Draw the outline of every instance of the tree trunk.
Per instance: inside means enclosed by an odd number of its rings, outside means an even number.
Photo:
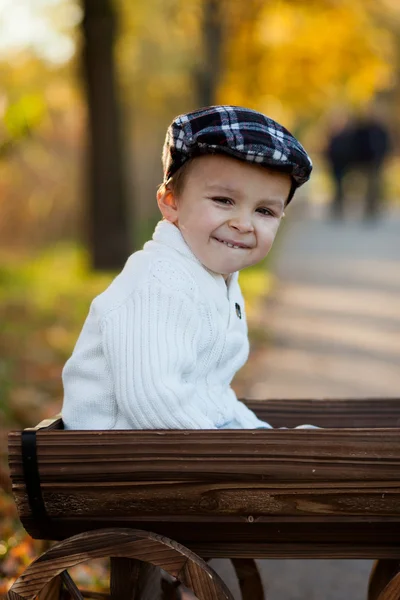
[[[195,73],[196,105],[200,107],[211,105],[216,103],[217,89],[221,74],[221,63],[223,36],[221,0],[203,0],[202,13],[202,29],[201,33],[202,51],[202,61]]]
[[[89,244],[91,252],[92,264],[95,269],[118,269],[124,264],[130,252],[127,195],[119,116],[119,107],[117,97],[113,51],[116,28],[116,19],[111,0],[83,0],[84,16],[82,26],[84,38],[83,54],[82,58],[88,106],[88,121],[89,161],[88,165],[89,225]]]

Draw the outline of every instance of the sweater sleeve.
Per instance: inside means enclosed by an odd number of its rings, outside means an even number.
[[[195,305],[188,295],[167,288],[153,279],[150,283],[134,293],[124,304],[111,312],[104,318],[101,325],[104,349],[107,360],[112,372],[118,408],[134,429],[216,429],[215,425],[202,408],[201,398],[197,396],[194,384],[188,380],[187,375],[196,368],[197,342],[200,329],[200,319]]]
[[[252,411],[242,402],[238,400],[236,406],[236,417],[237,421],[241,424],[241,427],[246,429],[259,428],[271,429],[273,427],[265,421],[260,420],[253,411]]]

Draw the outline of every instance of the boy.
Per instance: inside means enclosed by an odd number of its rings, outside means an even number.
[[[297,188],[310,178],[312,164],[303,147],[286,129],[262,114],[249,109],[231,106],[213,106],[176,117],[168,129],[163,152],[164,181],[156,196],[163,219],[158,224],[151,240],[129,258],[124,268],[104,293],[95,299],[73,353],[63,371],[64,392],[63,418],[66,429],[167,429],[270,428],[269,424],[261,421],[237,399],[230,385],[234,375],[247,360],[249,348],[244,303],[238,282],[238,271],[263,259],[270,250],[285,209]]]

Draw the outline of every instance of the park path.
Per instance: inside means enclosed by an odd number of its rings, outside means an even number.
[[[281,234],[272,267],[277,277],[275,291],[258,316],[258,326],[271,332],[271,344],[263,350],[258,349],[251,355],[242,375],[245,388],[240,386],[244,396],[252,398],[400,397],[400,211],[393,211],[377,223],[367,224],[353,220],[343,223],[335,223],[325,219],[321,208],[300,203],[288,209],[288,219]],[[259,562],[268,600],[365,600],[372,561],[362,560],[271,560]],[[215,561],[214,565],[234,589],[236,583],[227,561]]]
[[[252,377],[246,377],[246,396],[250,398],[274,398],[400,396],[400,211],[393,211],[377,223],[367,224],[355,220],[341,223],[325,220],[318,207],[308,209],[307,215],[297,207],[297,214],[289,215],[272,267],[277,279],[275,291],[258,317],[258,326],[271,332],[271,344],[262,351],[258,349],[248,362]]]

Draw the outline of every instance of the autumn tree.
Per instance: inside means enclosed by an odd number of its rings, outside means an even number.
[[[222,49],[224,41],[223,3],[219,0],[204,0],[201,7],[200,26],[200,59],[199,64],[195,65],[193,72],[195,89],[195,95],[197,106],[206,106],[215,104],[218,88],[222,73]]]
[[[389,86],[394,67],[392,50],[393,40],[388,31],[378,26],[363,2],[356,0],[350,3],[343,0],[304,1],[284,0],[272,3],[252,1],[250,15],[246,14],[248,7],[239,8],[233,3],[235,10],[230,11],[236,17],[225,47],[226,67],[219,91],[219,99],[230,97],[235,103],[246,103],[266,112],[273,112],[272,116],[294,123],[298,121],[314,122],[336,104],[341,103],[356,107],[368,100],[378,91]]]
[[[129,236],[127,194],[124,166],[125,157],[122,149],[121,128],[113,50],[117,29],[117,19],[111,0],[83,0],[84,14],[82,25],[84,35],[83,62],[88,109],[89,165],[88,193],[89,199],[89,223],[90,231],[89,242],[93,267],[97,269],[119,269],[124,263],[130,251]]]
[[[89,197],[80,190],[80,173],[86,171],[81,152],[82,128],[86,113],[76,75],[76,55],[60,66],[50,65],[30,47],[16,60],[11,56],[0,60],[0,74],[3,84],[0,100],[0,153],[7,154],[7,161],[0,159],[0,244],[35,246],[78,237],[82,220],[82,207],[87,206],[95,264],[119,265],[128,254],[128,235],[133,226],[147,238],[158,215],[154,192],[162,177],[160,155],[166,127],[175,115],[213,102],[246,105],[264,112],[301,134],[320,141],[329,112],[338,105],[356,110],[378,94],[386,94],[390,104],[387,115],[394,124],[398,120],[397,109],[400,96],[399,62],[400,2],[396,0],[279,0],[272,2],[261,0],[88,0],[61,0],[46,9],[57,17],[52,19],[53,30],[64,30],[76,44],[76,26],[67,26],[62,16],[61,5],[86,7],[84,30],[86,84],[89,113],[91,158],[88,185]],[[135,219],[128,219],[125,178],[122,165],[127,164],[129,196],[135,198]],[[119,110],[121,103],[124,117],[123,128],[127,143],[122,153]],[[41,97],[44,114],[36,121],[36,99]],[[27,136],[23,114],[35,120]],[[116,69],[120,102],[116,100]]]

